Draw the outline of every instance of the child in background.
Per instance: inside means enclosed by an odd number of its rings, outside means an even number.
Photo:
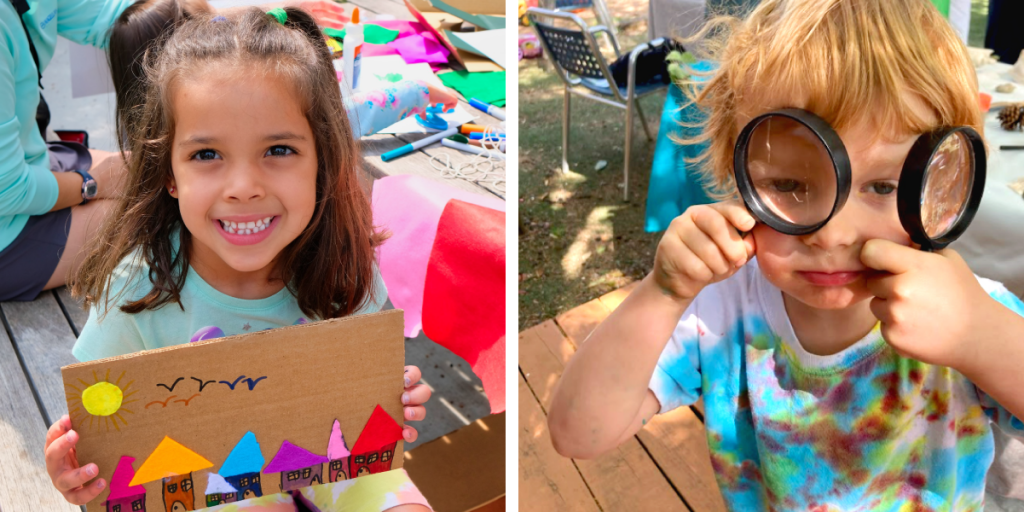
[[[139,0],[124,11],[111,28],[109,47],[109,60],[117,103],[116,110],[117,125],[122,134],[132,133],[130,114],[140,112],[145,95],[143,61],[146,51],[157,50],[161,40],[166,40],[177,26],[194,16],[204,14],[215,15],[217,11],[204,0]],[[425,109],[428,104],[442,103],[446,110],[455,107],[458,101],[454,93],[445,87],[418,81],[404,81],[381,90],[358,92],[344,99],[345,110],[355,138],[371,135],[409,116],[418,114],[425,119]],[[314,14],[319,25],[334,26],[338,23],[331,17],[343,14],[343,8],[331,1],[301,2],[299,7]],[[285,4],[278,2],[262,6],[269,7]]]
[[[927,253],[915,248],[898,220],[896,190],[905,156],[919,135],[943,126],[968,126],[982,132],[976,78],[962,41],[927,0],[764,0],[745,21],[719,20],[705,29],[733,28],[715,56],[718,66],[708,81],[696,87],[694,99],[708,114],[702,139],[710,142],[705,163],[706,179],[723,202],[693,207],[674,220],[659,244],[652,272],[591,335],[568,364],[553,397],[548,421],[554,446],[564,456],[587,458],[606,452],[638,432],[653,415],[703,400],[707,438],[718,483],[729,510],[872,510],[982,510],[986,474],[993,457],[992,421],[1010,435],[1024,438],[1024,318],[1024,305],[998,283],[976,277],[952,249]],[[850,156],[852,184],[848,201],[820,230],[801,236],[785,235],[757,222],[737,198],[731,167],[738,133],[755,116],[784,108],[804,109],[822,118],[838,132]],[[785,137],[772,141],[776,154],[785,151]]]
[[[386,237],[373,229],[369,203],[356,178],[359,154],[344,112],[328,50],[314,20],[302,10],[288,8],[285,23],[257,9],[240,10],[218,17],[200,13],[176,29],[155,59],[146,61],[146,93],[128,139],[128,178],[124,196],[83,266],[74,291],[91,305],[90,317],[72,351],[79,360],[86,361],[188,342],[381,310],[387,293],[374,260],[374,250]],[[323,510],[426,511],[430,508],[403,471],[392,471],[384,478],[360,477],[339,493],[316,491],[311,501]],[[107,484],[102,480],[92,481],[99,469],[87,461],[80,468],[73,448],[78,436],[66,415],[49,429],[45,451],[46,466],[56,488],[72,503],[83,504],[95,498]],[[403,401],[405,420],[423,420],[430,388],[415,384],[421,376],[417,367],[406,367]],[[242,510],[296,510],[292,495],[260,497]],[[406,426],[404,439],[415,441],[416,430]]]

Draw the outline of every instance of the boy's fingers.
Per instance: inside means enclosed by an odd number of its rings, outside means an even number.
[[[63,493],[66,500],[71,503],[77,505],[84,505],[97,497],[103,490],[106,486],[106,482],[102,479],[100,479],[95,482],[90,483],[88,486],[72,491],[65,492]]]
[[[726,201],[724,202],[712,204],[711,207],[718,211],[737,229],[743,232],[747,232],[754,228],[756,224],[756,219],[751,215],[742,202],[736,201]]]
[[[411,366],[405,366],[404,381],[404,387],[407,388],[420,381],[421,377],[421,373],[418,367],[410,365]]]
[[[403,437],[406,442],[414,442],[418,437],[418,433],[415,428],[407,425],[403,427]]]
[[[710,237],[729,262],[736,266],[742,265],[748,258],[745,245],[742,240],[740,233],[718,211],[704,210],[696,212],[693,216],[694,224],[702,231]]]
[[[69,430],[68,423],[64,420],[68,420],[68,416],[64,415],[48,429],[44,446],[44,449],[49,447],[53,442]]]
[[[424,385],[416,385],[406,389],[401,398],[404,405],[420,405],[426,403],[429,399],[431,395],[431,391],[430,388]]]
[[[909,247],[903,246],[891,241],[879,239],[872,239],[864,243],[860,255],[860,259],[865,265],[873,269],[885,271],[895,274],[905,273],[913,268],[914,264],[921,255],[920,251]]]
[[[46,447],[44,451],[44,457],[48,472],[51,476],[61,469],[65,466],[65,458],[70,450],[78,439],[77,432],[69,431],[55,440]]]
[[[883,325],[892,323],[892,316],[888,301],[877,297],[870,300],[870,309],[877,320],[878,319]]]
[[[66,471],[58,476],[54,483],[55,487],[63,493],[69,492],[80,487],[84,486],[97,475],[97,468],[95,464],[87,464],[86,466],[76,469]]]
[[[425,407],[421,406],[405,406],[404,409],[404,417],[406,421],[420,421],[424,419],[426,415],[426,411]]]
[[[726,257],[722,252],[718,245],[705,233],[699,229],[688,229],[680,235],[686,247],[711,271],[712,275],[707,280],[713,279],[715,275],[722,275],[728,273],[734,268],[732,264],[728,262]]]

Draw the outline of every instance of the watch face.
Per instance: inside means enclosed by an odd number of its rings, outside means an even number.
[[[91,179],[83,184],[83,196],[87,199],[91,199],[95,197],[97,193],[97,185],[95,179]]]

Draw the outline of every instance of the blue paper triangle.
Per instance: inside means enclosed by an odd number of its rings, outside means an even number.
[[[250,431],[245,434],[232,450],[218,472],[222,477],[229,477],[243,474],[260,472],[265,463],[265,459],[254,434]]]

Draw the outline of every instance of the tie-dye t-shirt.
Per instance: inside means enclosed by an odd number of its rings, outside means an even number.
[[[844,351],[827,357],[810,354],[798,343],[786,312],[781,291],[767,282],[754,259],[734,276],[704,289],[684,314],[661,355],[650,384],[664,412],[704,399],[706,431],[717,480],[729,510],[830,511],[981,511],[987,471],[993,459],[992,420],[1010,435],[1024,439],[1024,425],[955,370],[923,363],[899,356],[882,338],[878,327]],[[996,282],[980,279],[985,290],[996,300],[1024,316],[1024,304]]]

